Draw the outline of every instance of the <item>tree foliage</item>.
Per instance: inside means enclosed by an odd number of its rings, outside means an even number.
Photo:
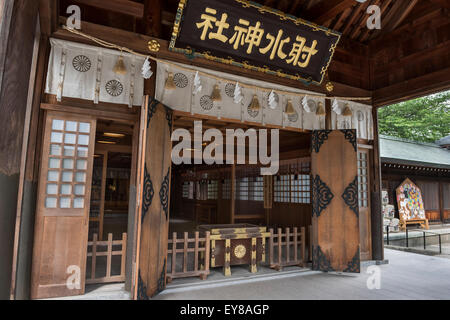
[[[450,91],[449,91],[420,98],[386,107],[380,108],[378,113],[379,119],[379,126],[380,134],[386,135],[422,142],[434,142],[450,134]]]

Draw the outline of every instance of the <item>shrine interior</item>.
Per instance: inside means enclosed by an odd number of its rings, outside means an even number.
[[[261,164],[252,165],[248,163],[248,138],[246,138],[246,164],[228,165],[210,165],[188,164],[172,165],[171,200],[169,237],[173,232],[195,232],[199,225],[226,224],[250,224],[273,228],[283,227],[303,227],[308,228],[311,223],[311,193],[310,134],[285,130],[279,130],[280,144],[279,150],[280,156],[279,172],[264,183],[265,178],[261,173]],[[241,128],[243,124],[214,120],[206,120],[202,122],[204,131],[210,128],[219,129],[225,135],[225,129]],[[174,129],[183,128],[193,132],[193,120],[184,116],[179,116],[174,123]],[[268,203],[267,199],[272,199],[273,191],[273,203]],[[263,128],[253,127],[257,131]],[[270,127],[267,134],[270,138]],[[244,131],[252,127],[246,127]]]

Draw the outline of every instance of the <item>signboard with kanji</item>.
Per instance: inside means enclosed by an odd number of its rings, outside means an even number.
[[[304,20],[258,4],[244,0],[181,0],[178,9],[172,38],[169,49],[173,51],[180,52],[192,57],[200,57],[224,63],[292,79],[305,81],[309,83],[321,84],[331,61],[336,47],[340,39],[340,34],[336,32]]]

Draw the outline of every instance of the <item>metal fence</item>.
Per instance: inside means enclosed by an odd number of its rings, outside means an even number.
[[[427,230],[417,229],[406,229],[405,234],[400,234],[396,233],[393,236],[389,229],[389,226],[386,226],[386,235],[384,240],[386,245],[393,246],[404,247],[418,250],[431,251],[440,254],[447,253],[443,251],[450,246],[450,237],[450,233],[440,233]],[[449,246],[446,246],[447,243]]]

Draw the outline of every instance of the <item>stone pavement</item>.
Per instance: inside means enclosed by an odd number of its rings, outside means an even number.
[[[361,274],[354,276],[313,272],[289,273],[279,277],[275,276],[237,281],[223,282],[202,287],[198,285],[171,286],[154,299],[167,300],[173,299],[178,300],[213,300],[217,299],[232,300],[248,299],[253,300],[274,300],[278,299],[291,300],[311,299],[315,300],[358,299],[366,300],[395,299],[407,300],[426,299],[450,299],[450,260],[442,258],[386,249],[385,258],[389,260],[389,264],[379,266],[381,273],[381,288],[372,290],[367,289],[367,281],[370,275],[366,273],[367,266],[363,267]]]

